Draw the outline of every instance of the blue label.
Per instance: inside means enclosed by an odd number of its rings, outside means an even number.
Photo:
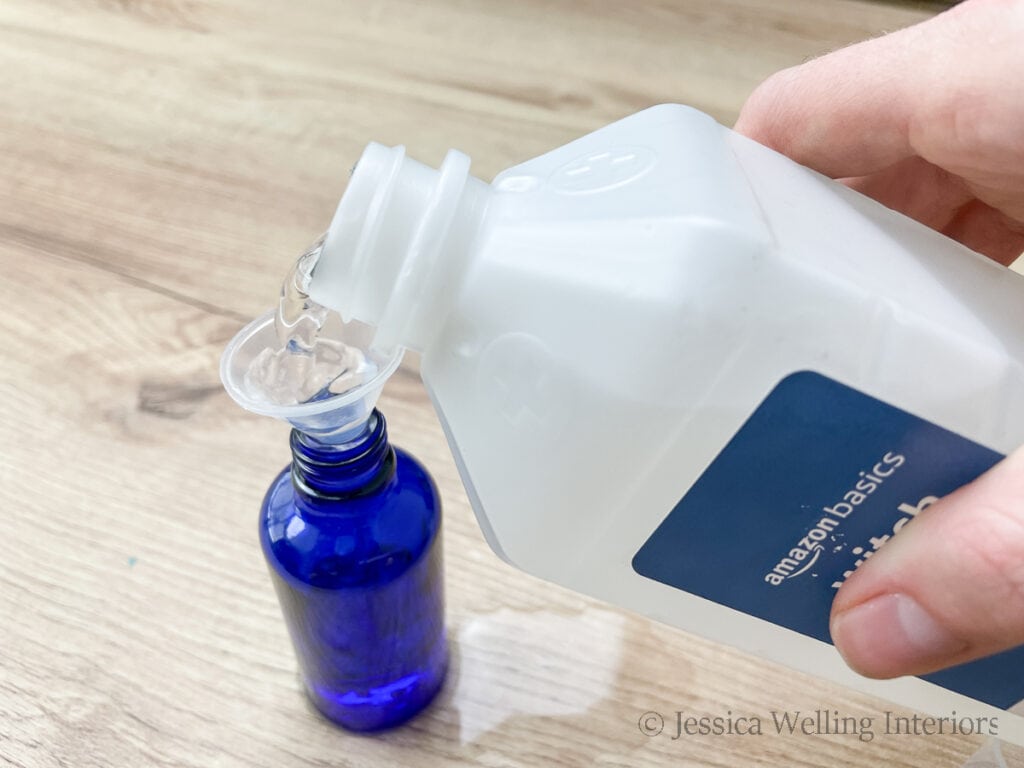
[[[996,452],[814,372],[798,372],[778,384],[633,558],[633,568],[641,575],[829,643],[828,622],[831,602],[844,579],[931,502],[979,476],[1003,457]],[[932,683],[1003,709],[1024,700],[1024,646],[1011,651],[922,677]]]

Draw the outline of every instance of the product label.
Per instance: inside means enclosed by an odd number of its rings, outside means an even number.
[[[633,558],[633,568],[641,575],[830,643],[828,624],[831,602],[843,581],[930,504],[983,473],[1003,457],[996,452],[812,371],[790,375],[777,385]],[[923,677],[934,684],[1004,709],[1024,699],[1024,651],[1024,647]]]

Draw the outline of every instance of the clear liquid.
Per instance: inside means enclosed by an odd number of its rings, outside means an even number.
[[[378,370],[376,363],[357,347],[344,342],[344,326],[337,314],[313,301],[308,292],[314,270],[323,246],[323,236],[296,261],[283,282],[275,320],[277,345],[264,348],[253,360],[245,374],[245,385],[252,396],[277,405],[293,405],[320,400],[346,392],[371,380]]]

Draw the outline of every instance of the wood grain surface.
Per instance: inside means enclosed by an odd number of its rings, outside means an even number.
[[[13,766],[734,766],[958,766],[979,744],[978,738],[766,735],[669,738],[675,713],[770,717],[770,711],[824,709],[877,718],[888,705],[786,670],[537,581],[502,564],[483,543],[434,415],[414,372],[399,372],[382,398],[394,440],[420,457],[436,475],[446,506],[445,549],[453,670],[438,703],[404,729],[359,737],[334,728],[312,712],[298,689],[292,654],[256,541],[256,514],[263,490],[287,459],[285,426],[241,412],[221,391],[216,371],[220,350],[243,322],[272,303],[289,262],[325,227],[353,162],[367,140],[406,144],[412,156],[436,164],[449,146],[469,153],[481,178],[640,108],[663,100],[690,103],[730,124],[753,85],[773,71],[845,43],[918,21],[929,9],[845,0],[647,0],[643,2],[468,0],[3,0],[0,4],[0,324],[4,358],[0,373],[0,763]],[[671,720],[658,738],[641,734],[638,718],[650,710]]]

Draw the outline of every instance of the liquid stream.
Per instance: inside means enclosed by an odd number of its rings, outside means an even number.
[[[378,367],[360,348],[344,343],[344,326],[337,314],[313,301],[308,292],[313,273],[324,243],[322,237],[296,261],[283,282],[275,320],[277,345],[264,348],[253,360],[245,374],[245,386],[253,397],[278,405],[293,405],[322,400],[351,390],[372,379]]]

